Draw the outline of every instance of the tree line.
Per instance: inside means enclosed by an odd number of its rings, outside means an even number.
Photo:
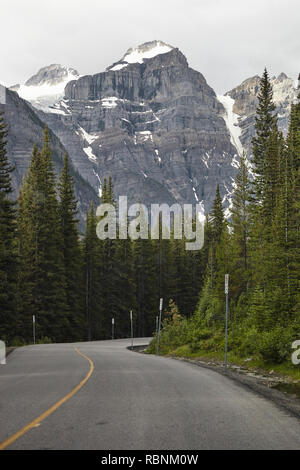
[[[6,151],[6,128],[2,115],[0,121],[0,314],[0,337],[10,344],[20,344],[32,342],[33,334],[33,315],[35,316],[37,340],[58,342],[107,339],[111,337],[111,322],[115,319],[115,337],[130,336],[130,309],[134,313],[134,334],[138,336],[153,335],[160,297],[164,297],[166,303],[172,296],[185,316],[190,316],[196,307],[201,279],[201,253],[185,252],[185,240],[164,240],[161,231],[158,240],[144,239],[109,239],[101,240],[97,237],[96,228],[99,218],[92,203],[87,214],[85,233],[78,232],[77,203],[67,154],[65,155],[63,169],[57,180],[53,167],[48,128],[45,129],[43,145],[41,151],[36,144],[33,149],[27,174],[20,189],[17,201],[11,201],[11,172],[14,170],[8,161]],[[114,199],[112,177],[104,179],[101,202],[117,205]]]
[[[181,314],[180,308],[172,303],[166,313],[165,327],[162,336],[162,351],[167,352],[186,344],[188,353],[198,351],[224,351],[224,322],[225,304],[224,281],[225,273],[229,274],[230,322],[229,331],[229,349],[240,356],[245,357],[257,354],[266,361],[283,362],[290,358],[292,342],[300,338],[300,92],[296,102],[291,107],[289,127],[286,139],[278,129],[278,122],[273,99],[273,92],[267,70],[265,70],[261,80],[255,123],[255,136],[252,143],[251,173],[245,156],[241,157],[239,170],[235,181],[230,222],[225,219],[218,187],[212,210],[206,220],[204,254],[206,267],[205,276],[194,315],[187,321]]]
[[[300,98],[291,107],[289,130],[286,139],[279,130],[270,80],[266,69],[261,80],[255,124],[255,136],[252,143],[253,156],[249,173],[249,162],[242,155],[234,187],[230,221],[225,219],[219,187],[210,214],[206,215],[204,247],[197,251],[185,251],[185,239],[165,239],[160,235],[158,239],[98,239],[95,229],[99,220],[92,204],[87,215],[85,233],[78,233],[77,204],[67,154],[64,159],[64,166],[57,182],[53,168],[48,131],[46,127],[42,150],[34,147],[27,175],[23,182],[17,202],[12,201],[10,175],[13,170],[6,157],[6,129],[2,116],[0,122],[0,336],[10,343],[32,341],[32,315],[36,315],[38,339],[53,341],[71,341],[105,339],[111,337],[111,319],[115,319],[115,337],[125,337],[130,335],[129,311],[133,309],[135,336],[148,336],[154,332],[160,296],[164,298],[165,318],[162,340],[162,352],[187,344],[191,350],[201,349],[214,350],[224,347],[224,274],[229,273],[230,318],[229,347],[243,356],[259,353],[267,360],[284,361],[289,354],[291,342],[298,338],[300,333]],[[112,177],[104,179],[101,201],[117,206],[113,192]]]

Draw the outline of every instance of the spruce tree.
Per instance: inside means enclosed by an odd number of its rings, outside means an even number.
[[[41,154],[35,145],[27,175],[24,181],[19,196],[18,230],[20,261],[21,265],[20,272],[20,286],[24,286],[24,297],[22,294],[22,323],[27,340],[31,340],[31,315],[36,314],[37,336],[42,337],[47,337],[54,341],[63,341],[67,339],[69,324],[67,316],[67,308],[65,286],[65,278],[63,264],[62,237],[55,186],[55,177],[53,168],[48,130],[45,128],[44,143]]]
[[[12,188],[10,175],[13,169],[8,160],[6,150],[6,137],[7,133],[5,124],[2,116],[0,113],[0,307],[0,339],[10,342],[16,334],[17,310],[17,263],[16,240],[16,217],[14,203],[11,199]]]
[[[147,229],[148,231],[146,239],[140,238],[131,241],[133,248],[134,283],[136,290],[134,294],[136,299],[136,309],[137,323],[136,334],[140,337],[152,334],[155,329],[155,316],[156,318],[159,302],[159,289],[161,285],[163,275],[160,271],[160,257],[162,254],[158,252],[158,240],[152,240],[150,234],[150,229],[148,225]],[[140,223],[146,226],[147,218],[141,206],[140,209]],[[161,279],[158,278],[161,273]]]
[[[250,211],[251,189],[245,157],[243,154],[240,159],[240,165],[238,173],[235,180],[235,185],[231,211],[231,226],[233,230],[232,238],[234,262],[235,266],[234,273],[236,280],[242,291],[247,291],[248,271],[249,245],[250,225]]]
[[[69,336],[69,340],[78,340],[83,338],[83,298],[82,294],[83,280],[81,276],[82,270],[82,254],[80,249],[78,229],[77,211],[77,203],[74,192],[74,183],[70,171],[67,153],[64,158],[64,165],[61,173],[58,187],[60,200],[59,205],[59,215],[60,227],[62,238],[63,263],[65,279],[67,308],[70,327]]]
[[[255,126],[256,134],[252,141],[253,159],[252,161],[253,165],[253,170],[255,174],[255,178],[253,182],[253,193],[254,199],[258,202],[260,202],[263,196],[266,182],[266,155],[268,144],[268,140],[274,127],[277,123],[277,118],[275,114],[275,106],[273,100],[273,89],[266,69],[265,68],[260,84],[260,90],[258,96],[258,106],[256,111]]]
[[[277,213],[275,230],[276,240],[277,261],[279,264],[280,284],[285,291],[284,296],[286,300],[282,310],[285,309],[285,315],[287,319],[295,318],[295,310],[298,303],[300,279],[299,273],[300,259],[300,254],[299,250],[300,242],[300,213],[299,209],[300,187],[300,113],[300,94],[298,94],[298,101],[292,105],[289,128],[286,143],[286,150],[284,153],[284,163],[282,172],[283,176],[282,181],[279,206]]]
[[[157,251],[154,247],[153,241],[149,238],[148,240],[138,239],[133,242],[134,256],[134,267],[136,291],[137,317],[137,336],[142,337],[146,335],[151,335],[154,330],[155,332],[155,318],[158,314],[159,302],[159,295],[157,277],[157,256],[156,258]]]
[[[102,337],[107,339],[111,337],[112,328],[111,330],[112,318],[115,318],[115,335],[119,336],[119,329],[120,325],[117,321],[119,314],[120,298],[118,290],[118,274],[117,270],[118,262],[116,252],[117,245],[119,241],[108,236],[108,238],[99,241],[99,250],[100,255],[99,264],[99,271],[101,282],[100,288],[101,302],[101,314],[103,329]],[[116,204],[114,199],[112,178],[109,176],[108,183],[105,177],[101,198],[101,203],[110,204],[114,209],[116,215]],[[108,217],[114,217],[111,213]],[[110,220],[115,224],[116,220]]]
[[[137,317],[136,312],[136,299],[135,292],[136,288],[134,270],[134,264],[133,243],[128,237],[127,239],[120,239],[116,240],[116,246],[114,256],[114,268],[116,275],[116,282],[117,294],[116,298],[118,303],[115,313],[115,337],[130,337],[130,310],[133,310],[134,325],[136,322]]]
[[[210,215],[211,242],[209,247],[208,262],[208,275],[210,280],[210,284],[213,289],[215,286],[215,282],[217,274],[217,268],[216,252],[217,246],[221,239],[223,231],[226,226],[223,209],[222,202],[220,194],[219,185],[217,185],[215,197]]]
[[[287,143],[289,151],[289,155],[291,166],[293,170],[298,171],[300,164],[300,87],[298,90],[298,94],[296,102],[292,104],[291,109],[290,116],[289,129],[287,139]],[[300,73],[299,75],[299,84],[300,82]]]
[[[97,220],[92,202],[90,209],[87,215],[85,235],[83,241],[84,267],[85,297],[85,310],[87,337],[87,340],[91,341],[93,339],[103,339],[105,336],[105,327],[102,315],[103,309],[103,303],[100,290],[102,287],[100,277],[100,247],[96,232]]]
[[[220,190],[219,185],[217,185],[215,199],[214,199],[212,208],[211,213],[211,219],[212,233],[214,241],[217,242],[220,240],[223,229],[225,224],[224,213],[222,204],[222,200],[220,194]]]
[[[272,86],[266,68],[261,79],[255,122],[255,128],[256,134],[252,141],[253,158],[252,163],[254,178],[252,182],[251,221],[251,238],[250,242],[252,281],[265,295],[270,287],[269,282],[271,272],[273,235],[272,230],[278,197],[281,161],[281,136],[278,132]],[[259,264],[260,269],[256,269]]]

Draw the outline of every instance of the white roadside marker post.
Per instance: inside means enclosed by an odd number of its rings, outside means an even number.
[[[35,315],[32,315],[33,329],[33,342],[35,345],[36,341],[35,326]]]
[[[227,361],[228,343],[228,302],[229,282],[229,274],[225,274],[225,287],[226,301],[226,305],[225,324],[225,370],[227,370],[228,365]]]
[[[131,349],[133,352],[133,318],[132,309],[130,312],[131,331]]]
[[[112,318],[112,339],[114,339],[114,326],[115,322],[114,318]]]
[[[5,365],[6,363],[6,349],[5,342],[1,340],[0,341],[0,365]]]
[[[161,326],[162,312],[163,302],[163,298],[160,298],[159,311],[160,312],[159,314],[158,331],[157,338],[156,351],[156,355],[160,354],[159,353],[159,349],[160,333]]]

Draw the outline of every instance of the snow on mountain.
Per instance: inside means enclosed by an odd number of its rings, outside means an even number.
[[[53,64],[39,70],[37,74],[32,77],[23,85],[17,85],[10,88],[17,92],[20,97],[30,102],[38,109],[48,112],[63,114],[62,110],[55,109],[54,105],[63,98],[65,86],[72,80],[77,80],[79,76],[78,72],[74,69],[57,64]]]
[[[116,71],[121,69],[125,67],[129,64],[136,63],[143,63],[144,59],[152,58],[158,55],[167,53],[174,49],[173,47],[161,41],[155,41],[147,42],[141,45],[136,48],[130,48],[125,54],[119,62],[112,66],[107,68],[107,70],[111,70]]]
[[[255,117],[258,104],[258,95],[260,87],[260,77],[257,75],[243,81],[241,84],[225,94],[223,98],[219,99],[226,108],[225,98],[227,101],[227,111],[226,122],[236,146],[239,151],[244,150],[247,156],[251,161],[252,146],[251,142],[255,134]],[[293,79],[288,77],[285,73],[280,73],[277,77],[275,76],[270,79],[273,90],[273,98],[276,108],[279,129],[285,137],[288,131],[290,110],[291,110],[291,104],[295,101],[297,94],[297,87],[298,83]],[[231,102],[228,98],[231,98]]]
[[[279,107],[286,104],[289,112],[292,103],[297,96],[297,92],[298,82],[288,77],[285,73],[281,73],[278,77],[272,77],[271,81],[273,88],[273,99],[276,106]]]
[[[225,113],[223,117],[231,137],[231,142],[237,150],[240,157],[243,151],[243,147],[240,140],[241,132],[239,125],[239,114],[234,113],[233,109],[235,100],[228,95],[218,95],[217,98],[219,102],[223,105],[225,109]]]
[[[55,64],[42,68],[23,85],[12,87],[18,94],[37,108],[39,116],[53,131],[65,147],[79,174],[91,184],[97,191],[101,193],[101,178],[108,174],[115,174],[116,195],[130,191],[131,198],[136,195],[137,184],[140,189],[137,196],[148,203],[155,201],[200,203],[201,208],[199,217],[204,220],[205,214],[210,208],[215,195],[215,186],[219,183],[228,215],[232,200],[233,182],[246,139],[251,140],[246,132],[250,125],[250,135],[253,128],[252,116],[256,106],[259,77],[255,77],[246,89],[244,83],[235,91],[217,97],[200,73],[191,70],[185,57],[179,50],[161,41],[151,41],[134,48],[129,49],[119,61],[115,62],[103,72],[82,77],[73,69]],[[277,78],[276,101],[283,103],[282,113],[290,101],[290,82],[283,75]],[[147,62],[147,75],[141,64]],[[205,124],[198,118],[206,115]],[[127,73],[110,73],[124,69]]]
[[[6,100],[6,90],[5,86],[4,86],[0,84],[0,104],[5,104]]]

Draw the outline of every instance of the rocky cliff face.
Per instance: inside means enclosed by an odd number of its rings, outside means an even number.
[[[224,205],[228,209],[231,199],[233,188],[232,184],[238,167],[239,156],[244,150],[251,159],[251,140],[254,134],[254,124],[260,80],[258,76],[250,78],[223,96],[217,96],[201,73],[190,68],[185,57],[178,49],[159,41],[153,41],[127,51],[121,59],[110,66],[104,72],[93,75],[81,76],[73,69],[59,65],[53,65],[43,68],[23,85],[13,88],[31,104],[20,101],[19,106],[27,109],[23,116],[30,115],[28,132],[25,117],[19,126],[17,116],[11,117],[11,133],[16,133],[9,140],[11,160],[17,162],[17,172],[24,173],[26,158],[16,160],[19,150],[26,145],[27,160],[33,144],[42,133],[32,131],[32,122],[39,122],[40,130],[46,122],[57,138],[56,145],[66,149],[70,156],[74,170],[78,175],[77,192],[81,190],[83,183],[100,195],[104,177],[113,176],[116,196],[127,195],[130,203],[141,201],[148,205],[152,203],[200,203],[202,215],[210,209],[219,182]],[[295,83],[283,73],[272,79],[280,127],[286,134],[290,107],[295,97]],[[16,176],[15,186],[20,185],[20,178]],[[86,197],[82,199],[82,207],[86,204]]]
[[[43,113],[39,110],[39,117],[47,123],[68,151],[75,167],[82,177],[101,192],[102,179],[112,174],[116,196],[127,195],[130,202],[159,203],[202,203],[202,213],[209,210],[215,195],[216,185],[220,184],[224,202],[228,206],[237,165],[237,151],[233,144],[223,116],[225,110],[202,74],[190,68],[185,57],[179,50],[158,40],[128,51],[120,61],[116,62],[104,72],[91,76],[77,77],[66,85],[64,98]]]
[[[26,175],[33,147],[35,143],[41,149],[43,140],[43,135],[45,124],[27,102],[22,99],[14,92],[6,89],[0,86],[0,112],[3,112],[8,131],[7,146],[8,157],[16,169],[12,172],[12,182],[14,190],[14,197],[16,198],[24,176]],[[78,199],[78,205],[81,222],[80,228],[83,229],[83,221],[91,200],[97,201],[97,196],[93,188],[76,172],[71,161],[71,169],[75,181],[76,195]],[[53,159],[57,175],[61,171],[65,149],[54,133],[50,129],[50,141],[53,154]]]
[[[244,81],[237,87],[226,93],[226,96],[232,99],[232,110],[236,117],[237,131],[239,135],[240,141],[247,154],[251,156],[251,140],[255,133],[254,127],[256,110],[258,103],[258,95],[260,83],[260,76],[255,76]],[[279,129],[286,135],[288,129],[289,117],[291,105],[296,98],[297,92],[297,82],[290,78],[286,74],[282,73],[277,77],[273,77],[271,81],[273,88],[273,97],[277,112]]]

